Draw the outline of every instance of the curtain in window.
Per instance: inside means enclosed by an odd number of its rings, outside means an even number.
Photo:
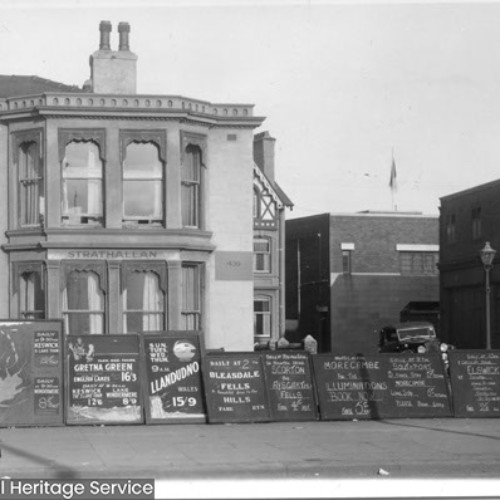
[[[101,311],[103,310],[102,297],[99,289],[98,276],[94,273],[88,273],[88,280],[87,284],[88,290],[88,305],[90,317],[89,318],[89,334],[99,334],[103,333],[103,318]],[[100,311],[97,313],[92,313],[92,311]]]
[[[161,324],[162,300],[162,293],[159,287],[159,281],[158,277],[155,273],[149,272],[144,275],[143,302],[143,331],[156,331],[161,330],[162,326]]]
[[[69,314],[65,311],[68,311],[68,292],[67,287],[65,287],[62,294],[62,307],[63,315],[64,331],[68,336],[71,332],[70,333],[69,319]]]
[[[63,316],[66,332],[69,334],[100,334],[104,333],[104,300],[102,292],[99,286],[99,279],[97,274],[93,272],[73,272],[68,275],[67,283],[62,295],[62,306]]]
[[[189,330],[199,329],[200,325],[200,297],[199,274],[197,266],[184,266],[182,269],[182,314],[184,326],[184,329]]]
[[[34,273],[26,273],[22,275],[20,283],[20,311],[21,315],[25,317],[28,316],[24,313],[33,312],[35,309],[35,284]]]

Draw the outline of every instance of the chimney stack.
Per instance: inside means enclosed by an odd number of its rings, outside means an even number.
[[[119,38],[119,51],[129,51],[129,39],[130,27],[129,23],[125,22],[120,22],[118,26]]]
[[[100,34],[100,39],[99,50],[93,53],[90,58],[91,73],[90,82],[90,88],[92,93],[113,94],[137,94],[136,83],[137,78],[136,73],[137,57],[134,53],[130,52],[129,41],[130,25],[126,22],[120,22],[118,26],[119,38],[119,50],[115,51],[111,50],[110,43],[110,35],[112,28],[111,22],[102,20],[99,26]]]
[[[111,22],[109,21],[101,21],[99,26],[100,34],[100,41],[99,50],[110,50],[110,34],[112,27]]]
[[[271,136],[267,130],[254,136],[254,148],[253,146],[254,161],[270,180],[275,180],[275,145],[276,139]]]

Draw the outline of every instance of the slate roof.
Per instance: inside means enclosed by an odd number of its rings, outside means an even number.
[[[0,98],[16,97],[42,94],[46,92],[67,92],[80,93],[84,92],[82,89],[74,85],[68,85],[32,75],[0,75]]]

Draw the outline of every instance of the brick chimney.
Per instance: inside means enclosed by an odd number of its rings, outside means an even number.
[[[91,69],[90,86],[91,91],[95,93],[128,94],[135,94],[137,91],[137,73],[136,69],[137,63],[137,56],[130,51],[129,37],[130,29],[129,23],[124,22],[120,22],[118,26],[119,38],[119,44],[118,51],[112,51],[110,43],[110,35],[112,28],[111,22],[102,20],[99,26],[100,34],[99,50],[93,53],[90,57],[90,65]]]
[[[275,180],[275,166],[274,162],[275,154],[275,145],[276,139],[270,136],[269,131],[265,131],[254,136],[254,142],[253,149],[254,161],[270,180]]]

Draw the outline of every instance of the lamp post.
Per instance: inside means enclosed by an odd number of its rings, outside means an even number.
[[[485,289],[486,311],[486,349],[491,351],[491,329],[490,306],[490,277],[489,275],[496,252],[491,246],[489,242],[486,242],[484,248],[480,252],[481,259],[484,267],[485,273]]]

